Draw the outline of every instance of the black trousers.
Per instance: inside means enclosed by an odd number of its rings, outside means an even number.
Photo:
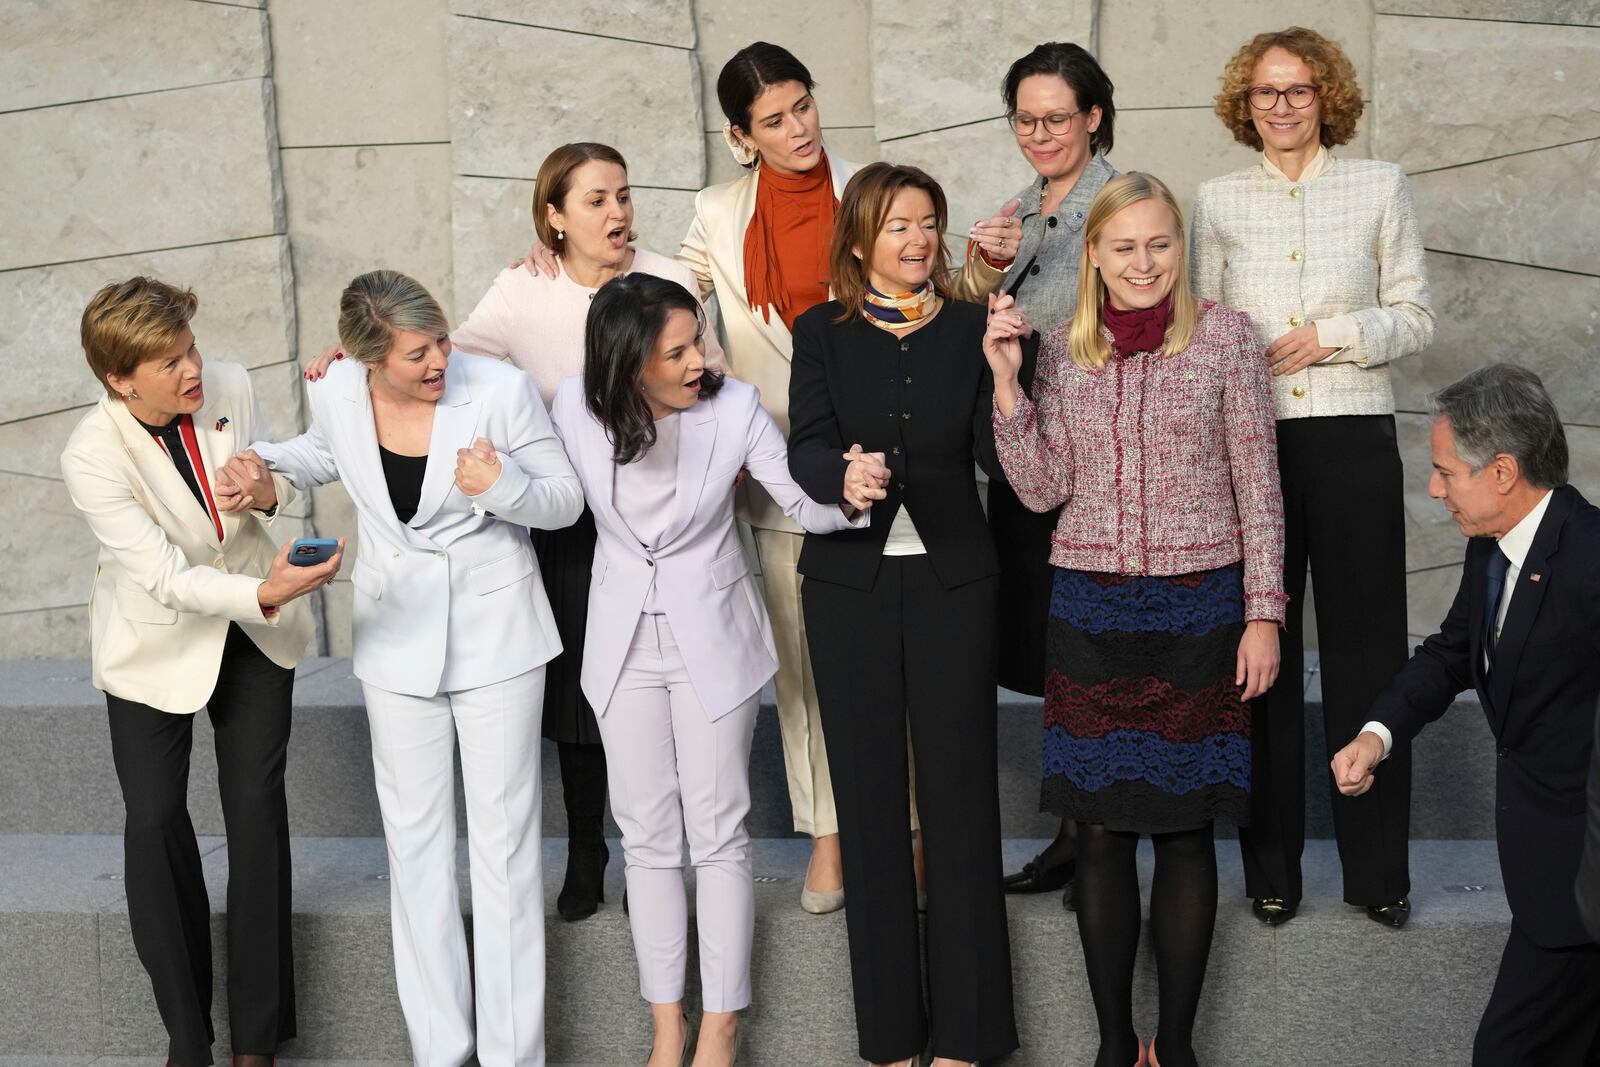
[[[214,730],[220,796],[226,829],[229,876],[227,908],[228,1002],[233,1053],[270,1055],[296,1032],[291,934],[291,874],[284,776],[294,673],[270,661],[240,628],[230,625],[216,687],[207,703]],[[186,804],[193,728],[192,715],[173,714],[107,694],[112,752],[126,807],[125,878],[131,933],[137,953],[151,980],[156,1004],[169,1035],[169,1060],[183,1067],[204,1067],[212,1063],[212,971],[209,905],[198,846]]]
[[[1473,1067],[1592,1067],[1600,1063],[1600,945],[1593,944],[1555,949],[1543,948],[1531,942],[1514,920],[1491,996],[1474,1039]]]
[[[884,557],[873,590],[865,592],[807,577],[802,590],[803,609],[835,793],[848,904],[846,914],[860,1056],[876,1064],[920,1054],[930,1039],[935,1056],[987,1061],[1017,1049],[1002,869],[998,796],[994,627],[997,580],[991,577],[949,590],[942,588],[925,556]],[[908,815],[907,720],[914,754],[928,898],[926,933],[928,1008],[924,1008],[917,904]]]
[[[1276,427],[1285,512],[1285,589],[1291,599],[1287,625],[1282,632],[1280,681],[1254,705],[1251,822],[1239,832],[1249,897],[1281,897],[1294,906],[1302,897],[1301,861],[1305,836],[1305,781],[1303,603],[1308,560],[1314,581],[1326,744],[1330,753],[1346,745],[1369,719],[1373,702],[1407,661],[1406,587],[1401,465],[1392,416],[1344,416],[1280,420]],[[1340,795],[1326,765],[1317,772],[1319,786],[1331,794],[1346,902],[1356,905],[1390,904],[1409,894],[1408,846],[1411,769],[1410,747],[1398,742],[1370,791],[1359,798]]]

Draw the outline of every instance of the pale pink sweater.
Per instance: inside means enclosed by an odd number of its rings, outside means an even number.
[[[582,374],[584,359],[584,332],[590,302],[596,290],[576,284],[564,270],[556,277],[536,276],[520,267],[503,269],[465,322],[451,332],[452,343],[466,352],[509,360],[529,375],[548,410],[562,378]],[[631,270],[679,283],[691,294],[697,294],[697,284],[691,272],[675,260],[637,248]],[[713,328],[708,327],[705,337],[707,366],[725,371],[725,359]]]

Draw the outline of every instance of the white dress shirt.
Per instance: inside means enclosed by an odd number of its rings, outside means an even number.
[[[1495,618],[1495,636],[1497,640],[1504,624],[1520,572],[1538,529],[1548,508],[1553,492],[1547,492],[1522,520],[1498,540],[1498,548],[1507,557],[1508,565]],[[1392,747],[1392,734],[1384,724],[1372,720],[1364,725],[1363,732],[1371,731],[1382,740],[1384,758],[1388,757]],[[1488,649],[1484,648],[1483,655],[1487,666]]]

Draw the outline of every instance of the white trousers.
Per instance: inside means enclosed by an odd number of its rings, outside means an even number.
[[[540,731],[545,669],[541,667],[502,682],[427,698],[395,694],[364,683],[377,789],[388,851],[397,988],[417,1067],[459,1067],[475,1052],[483,1067],[544,1067],[545,951],[541,861]],[[475,968],[469,968],[457,883],[453,750],[458,737],[467,809]],[[476,1044],[474,1040],[473,971],[476,975]]]
[[[750,840],[744,823],[750,807],[748,764],[760,693],[712,723],[694,691],[665,615],[641,615],[612,699],[598,720],[606,755],[612,813],[622,833],[631,924],[643,998],[656,1005],[683,1000],[687,959],[687,900],[683,869],[685,841],[696,873],[697,923],[703,1008],[716,1012],[737,1011],[750,1005],[750,962],[754,928],[754,887]]]

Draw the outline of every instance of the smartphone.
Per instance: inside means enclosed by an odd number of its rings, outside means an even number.
[[[288,560],[294,566],[311,566],[327,562],[334,555],[338,548],[338,540],[333,538],[297,538],[291,545]]]

